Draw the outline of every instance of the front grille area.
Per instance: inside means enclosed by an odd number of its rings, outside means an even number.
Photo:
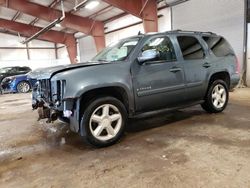
[[[57,87],[56,92],[56,98],[57,100],[61,100],[61,92],[62,82],[61,81],[57,81],[56,83]]]
[[[52,87],[51,85],[52,91],[52,100],[55,101],[61,101],[63,98],[64,91],[66,82],[64,81],[66,80],[58,80],[53,82],[52,83]]]
[[[50,102],[51,100],[51,89],[50,80],[48,79],[44,79],[39,81],[40,87],[41,98],[45,100],[46,102]]]

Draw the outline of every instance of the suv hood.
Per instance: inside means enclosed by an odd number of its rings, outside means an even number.
[[[101,65],[106,64],[110,64],[106,62],[87,62],[85,63],[80,63],[68,65],[63,65],[52,67],[43,68],[37,69],[33,71],[28,74],[28,77],[32,79],[48,79],[50,78],[57,73],[73,69],[81,68],[85,67]]]

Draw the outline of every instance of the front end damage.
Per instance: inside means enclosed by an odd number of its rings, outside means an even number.
[[[52,123],[58,119],[64,122],[69,123],[70,129],[74,132],[79,133],[83,136],[85,135],[85,131],[83,130],[82,119],[83,115],[80,109],[81,97],[74,95],[73,89],[80,89],[72,87],[72,81],[73,77],[69,74],[72,69],[72,73],[75,70],[81,68],[94,66],[102,64],[100,63],[79,63],[79,64],[60,66],[53,67],[47,68],[42,68],[31,72],[28,77],[32,79],[36,79],[37,81],[33,88],[32,97],[32,108],[38,111],[39,119],[37,120],[46,119],[48,123]]]
[[[32,103],[32,108],[33,110],[37,110],[38,114],[38,121],[40,121],[42,119],[47,119],[47,121],[45,122],[50,123],[56,121],[60,115],[58,111],[50,109],[48,106],[47,107],[43,101],[39,101],[37,100]]]
[[[50,123],[56,120],[57,120],[59,113],[55,110],[51,108],[53,105],[52,101],[50,100],[51,98],[51,86],[50,81],[49,79],[43,80],[38,80],[34,87],[33,86],[32,97],[32,109],[38,111],[38,121],[42,119],[47,119],[47,122]]]
[[[32,96],[32,106],[33,110],[37,110],[38,114],[38,121],[42,119],[47,119],[46,123],[52,123],[58,119],[62,121],[70,124],[70,129],[75,132],[79,132],[80,123],[79,108],[80,107],[79,100],[74,98],[66,99],[63,98],[63,92],[64,94],[65,86],[66,82],[62,80],[56,81],[51,81],[49,79],[45,80],[38,80],[38,81],[33,89]]]

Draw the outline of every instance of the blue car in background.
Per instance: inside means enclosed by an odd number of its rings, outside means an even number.
[[[26,93],[30,91],[37,81],[38,80],[28,78],[28,75],[26,74],[22,74],[24,75],[18,75],[6,77],[2,80],[1,85],[1,87],[3,92],[18,93]]]

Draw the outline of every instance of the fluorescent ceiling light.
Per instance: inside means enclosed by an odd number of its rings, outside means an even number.
[[[100,4],[99,1],[91,1],[87,4],[86,4],[85,8],[91,10],[93,9]]]

